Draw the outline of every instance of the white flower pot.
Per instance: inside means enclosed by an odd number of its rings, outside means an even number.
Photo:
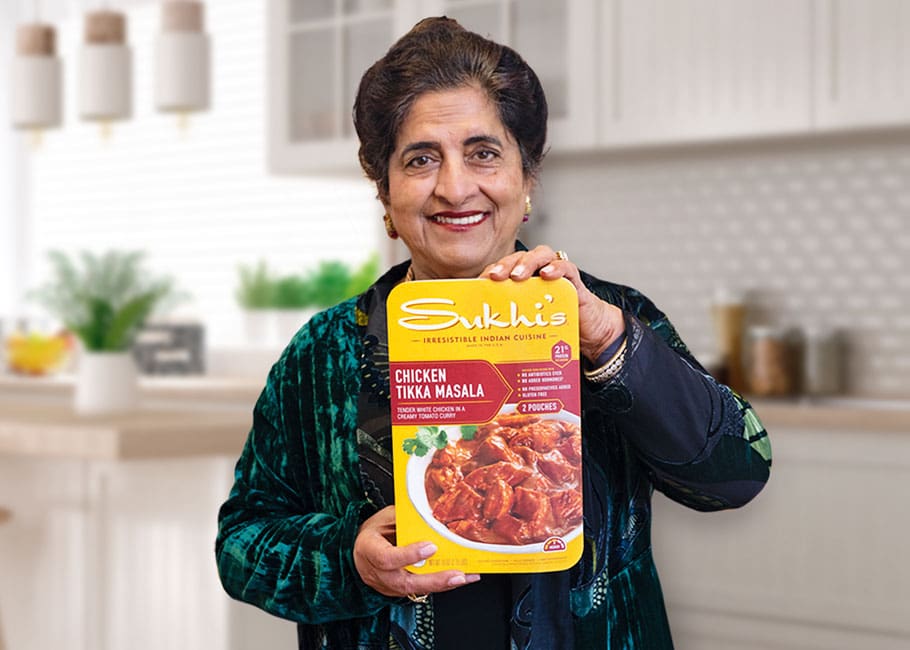
[[[274,343],[275,335],[275,311],[270,309],[245,309],[243,313],[244,315],[244,331],[247,344],[254,346],[267,346]]]
[[[278,309],[276,312],[276,321],[278,341],[281,345],[287,344],[293,337],[303,324],[304,324],[316,313],[316,309]]]
[[[130,352],[101,352],[83,351],[79,358],[76,376],[75,395],[75,411],[81,414],[100,414],[127,411],[135,408],[138,400],[138,375],[135,362]]]

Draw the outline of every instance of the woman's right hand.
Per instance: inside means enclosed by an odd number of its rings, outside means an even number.
[[[367,519],[361,526],[354,544],[353,557],[355,566],[362,580],[368,585],[383,595],[396,597],[442,592],[480,580],[480,576],[453,570],[425,574],[414,574],[404,568],[429,558],[437,551],[436,546],[429,542],[418,542],[402,547],[395,547],[395,515],[394,506],[388,506]]]

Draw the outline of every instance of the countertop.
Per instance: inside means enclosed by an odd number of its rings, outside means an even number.
[[[194,376],[159,376],[155,377],[141,377],[139,381],[140,394],[144,400],[165,400],[172,399],[180,401],[199,400],[245,408],[251,408],[262,389],[264,382],[260,380],[226,377]],[[7,373],[0,373],[0,399],[15,396],[27,398],[55,398],[68,399],[72,396],[74,378],[70,375],[59,375],[35,377],[28,377]]]
[[[41,403],[0,398],[0,455],[47,457],[62,457],[91,460],[122,460],[214,455],[238,456],[248,433],[251,421],[250,413],[232,409],[169,409],[141,407],[128,413],[99,416],[83,416],[75,414],[69,403]]]
[[[0,455],[62,457],[103,460],[121,460],[209,455],[239,456],[251,423],[251,411],[262,386],[256,381],[202,377],[180,378],[142,378],[140,382],[141,405],[133,412],[104,416],[81,416],[73,412],[71,404],[72,380],[66,377],[34,378],[0,375]],[[887,400],[867,398],[845,397],[821,399],[749,399],[773,439],[775,430],[790,429],[854,432],[910,433],[910,400]]]
[[[251,410],[262,387],[255,382],[233,379],[215,379],[203,377],[171,378],[141,378],[140,383],[140,401],[136,411],[100,416],[77,415],[72,408],[73,379],[66,376],[32,378],[0,374],[0,455],[43,457],[60,457],[91,460],[122,460],[182,457],[208,455],[238,457],[252,422]]]
[[[857,397],[801,398],[750,398],[746,396],[773,438],[774,428],[792,428],[858,432],[869,431],[905,433],[910,434],[910,400]]]

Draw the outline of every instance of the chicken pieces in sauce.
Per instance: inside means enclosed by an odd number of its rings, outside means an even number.
[[[425,488],[433,516],[458,535],[473,541],[496,544],[521,545],[542,542],[551,536],[563,536],[576,528],[582,521],[581,435],[578,425],[560,420],[543,420],[538,415],[503,414],[490,423],[480,426],[472,440],[459,440],[436,452],[425,474]]]

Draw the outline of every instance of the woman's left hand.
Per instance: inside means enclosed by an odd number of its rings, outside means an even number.
[[[544,280],[553,280],[563,277],[569,280],[575,287],[578,294],[579,316],[579,339],[581,352],[590,362],[595,362],[606,348],[623,334],[625,327],[622,311],[617,307],[602,300],[588,290],[581,280],[579,271],[575,264],[567,259],[559,259],[555,251],[548,246],[542,245],[528,251],[517,251],[486,267],[479,277],[500,281],[508,279],[523,281],[533,276],[535,272]]]

